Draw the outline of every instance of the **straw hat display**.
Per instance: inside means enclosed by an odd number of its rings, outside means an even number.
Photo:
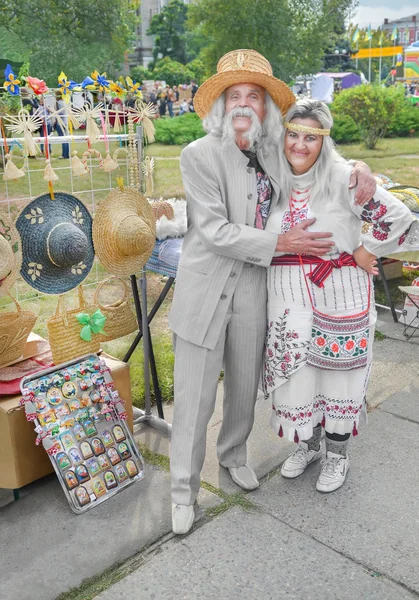
[[[123,277],[137,273],[147,261],[151,254],[155,243],[156,233],[155,220],[152,209],[146,198],[134,188],[126,187],[113,189],[100,205],[96,212],[93,224],[93,241],[96,254],[102,264],[110,273]]]
[[[92,218],[86,206],[75,196],[66,192],[55,192],[53,201],[49,193],[39,196],[29,203],[21,212],[16,221],[16,226],[22,239],[22,248],[23,258],[21,272],[23,279],[30,285],[41,292],[49,294],[62,294],[76,287],[86,278],[92,267],[94,258],[94,253],[92,237]]]
[[[22,243],[18,231],[12,221],[7,217],[0,214],[0,296],[7,294],[15,281],[22,265]]]
[[[254,50],[242,49],[232,51],[226,54],[217,63],[217,74],[209,78],[199,87],[194,99],[194,109],[202,119],[207,115],[216,99],[230,86],[241,83],[252,83],[263,87],[269,94],[284,116],[296,100],[292,91],[284,82],[274,77],[271,65],[266,58]]]

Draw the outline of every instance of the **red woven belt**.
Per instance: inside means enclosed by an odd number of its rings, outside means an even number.
[[[357,264],[352,256],[346,252],[342,252],[337,259],[325,260],[320,257],[312,255],[301,255],[288,254],[281,256],[275,257],[272,259],[271,266],[299,266],[301,263],[306,264],[317,265],[315,269],[307,275],[310,280],[319,287],[324,287],[324,281],[332,272],[334,268],[340,269],[345,266],[357,266]]]

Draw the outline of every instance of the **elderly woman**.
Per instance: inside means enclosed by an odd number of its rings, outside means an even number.
[[[303,100],[292,106],[286,117],[283,138],[284,155],[280,157],[283,180],[281,187],[283,200],[271,213],[267,226],[268,230],[284,233],[305,219],[316,218],[311,231],[333,231],[334,246],[327,256],[284,254],[275,256],[268,271],[268,327],[264,361],[264,383],[266,391],[272,401],[272,427],[280,435],[299,444],[283,465],[280,473],[287,478],[294,478],[302,474],[308,465],[322,458],[321,431],[324,427],[326,435],[326,454],[316,486],[320,492],[331,492],[343,486],[349,467],[347,448],[351,434],[356,435],[360,416],[363,410],[372,357],[372,344],[376,319],[372,275],[376,273],[375,258],[398,250],[408,234],[413,218],[409,210],[390,193],[378,187],[373,199],[362,207],[355,204],[355,190],[347,188],[352,167],[340,160],[330,136],[333,120],[327,105],[315,100]],[[372,224],[371,234],[361,235],[363,222]]]

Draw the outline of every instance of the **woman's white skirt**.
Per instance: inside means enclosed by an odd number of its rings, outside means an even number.
[[[372,358],[372,347],[376,317],[373,285],[370,281],[370,334],[367,366],[347,371],[325,370],[307,365],[307,352],[311,337],[313,310],[301,266],[276,266],[268,268],[268,326],[263,369],[264,390],[272,402],[272,427],[280,435],[291,441],[308,440],[312,435],[314,426],[322,423],[327,432],[341,434],[352,433],[356,434],[361,414],[365,409],[365,395],[369,377]],[[324,282],[324,287],[320,288],[307,279],[314,305],[317,310],[326,314],[344,316],[354,315],[368,308],[369,275],[360,267],[343,267],[334,271]],[[303,265],[307,275],[314,267]]]

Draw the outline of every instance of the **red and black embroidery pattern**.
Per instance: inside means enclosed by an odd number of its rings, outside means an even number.
[[[301,365],[306,361],[306,350],[309,342],[299,340],[299,334],[294,330],[287,329],[287,317],[290,311],[288,308],[284,310],[283,317],[279,317],[277,321],[271,321],[268,325],[267,337],[265,350],[263,378],[265,391],[268,393],[275,389],[277,380],[288,380],[291,374]]]
[[[410,231],[413,223],[406,229],[406,230],[399,239],[398,241],[398,245],[400,246],[405,242],[406,238]]]
[[[366,222],[373,224],[373,229],[372,233],[373,237],[380,241],[386,240],[391,229],[393,222],[383,218],[387,212],[387,207],[378,200],[372,199],[364,206],[361,215],[361,219]]]

